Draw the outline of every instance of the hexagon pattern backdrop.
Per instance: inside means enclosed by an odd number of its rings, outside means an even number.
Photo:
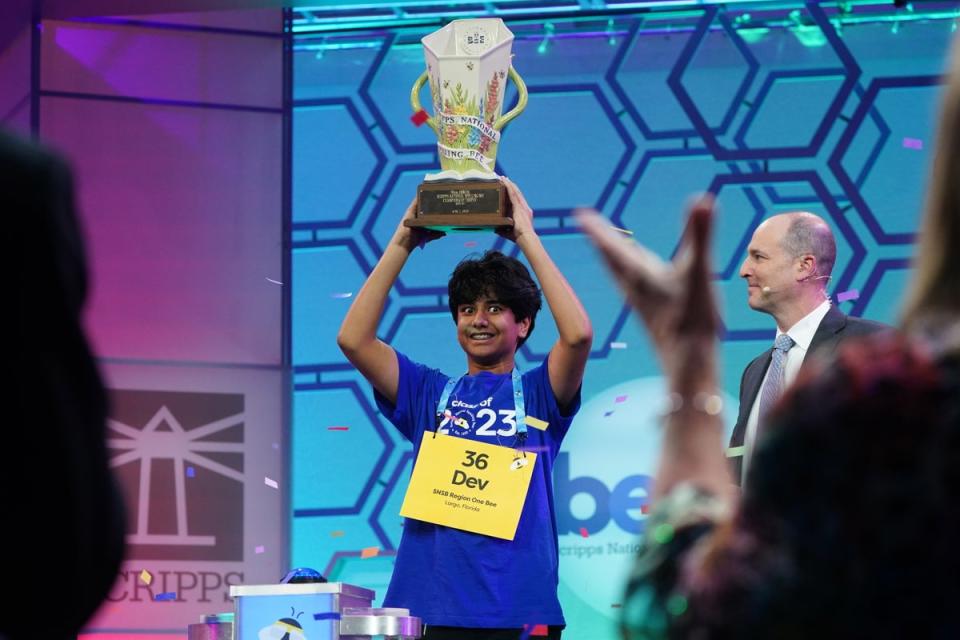
[[[774,338],[773,320],[748,309],[739,270],[753,228],[769,214],[797,209],[811,210],[827,218],[838,239],[838,259],[829,291],[846,313],[894,323],[904,288],[923,199],[951,23],[937,20],[892,30],[889,24],[860,25],[838,31],[817,4],[801,7],[819,40],[813,43],[784,28],[747,39],[721,10],[706,7],[686,31],[650,33],[639,19],[620,17],[599,31],[581,30],[547,40],[528,24],[515,26],[514,65],[530,87],[529,107],[504,131],[496,168],[517,182],[536,212],[536,224],[546,246],[593,318],[595,341],[583,388],[583,407],[558,459],[556,483],[561,559],[561,594],[572,640],[613,638],[621,589],[643,522],[658,439],[656,414],[663,387],[650,345],[570,215],[573,206],[592,205],[665,258],[676,250],[688,196],[707,190],[720,195],[715,268],[723,312],[723,384],[730,401],[725,417],[732,428],[741,369]],[[438,168],[433,131],[410,122],[409,88],[425,66],[419,36],[387,31],[330,36],[320,47],[297,46],[294,74],[292,318],[295,391],[292,442],[292,564],[315,567],[331,578],[385,591],[402,528],[399,507],[412,466],[411,447],[376,410],[370,388],[340,354],[334,338],[346,310],[381,253],[423,176]],[[418,361],[456,375],[465,368],[445,299],[447,277],[459,259],[494,247],[516,256],[517,248],[492,234],[456,234],[414,252],[390,296],[378,335]],[[536,331],[517,357],[521,369],[539,364],[557,336],[545,306]]]

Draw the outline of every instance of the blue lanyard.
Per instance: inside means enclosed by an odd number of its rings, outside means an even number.
[[[515,408],[515,420],[518,432],[518,436],[521,441],[525,440],[527,433],[527,427],[525,423],[525,403],[523,393],[522,377],[517,368],[514,368],[511,376]],[[438,403],[437,414],[437,424],[439,425],[447,410],[450,396],[452,392],[463,376],[455,378],[449,378],[442,392]]]

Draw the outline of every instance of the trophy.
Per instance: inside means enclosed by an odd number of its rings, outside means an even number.
[[[418,189],[418,204],[415,218],[404,222],[409,227],[423,227],[443,231],[479,231],[513,226],[508,195],[493,170],[501,129],[524,110],[527,103],[527,87],[511,65],[511,49],[513,35],[500,18],[456,20],[422,39],[427,67],[412,87],[411,100],[415,122],[428,124],[438,136],[438,151],[442,172],[428,175]],[[519,96],[517,106],[501,116],[507,77],[515,83]],[[419,94],[422,86],[429,80],[434,116],[428,116],[421,106]]]

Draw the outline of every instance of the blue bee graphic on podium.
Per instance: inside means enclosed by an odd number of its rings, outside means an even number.
[[[275,622],[259,631],[259,640],[307,640],[302,627],[296,618],[300,616],[303,612],[297,613],[291,608],[291,617],[280,618]]]

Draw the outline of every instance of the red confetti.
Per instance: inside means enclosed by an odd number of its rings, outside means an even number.
[[[641,508],[641,513],[645,515],[649,513],[649,505],[645,503],[641,505],[640,510]]]
[[[425,110],[422,109],[412,115],[410,119],[411,119],[415,126],[419,127],[425,123],[429,118],[429,116]]]
[[[330,426],[329,425],[328,430],[339,431],[345,431],[349,430],[349,427],[345,426]]]
[[[547,624],[529,624],[524,626],[524,637],[547,637],[549,634],[549,629]]]
[[[589,537],[589,533],[587,529],[584,527],[580,527],[580,532],[581,536],[585,538]]]

